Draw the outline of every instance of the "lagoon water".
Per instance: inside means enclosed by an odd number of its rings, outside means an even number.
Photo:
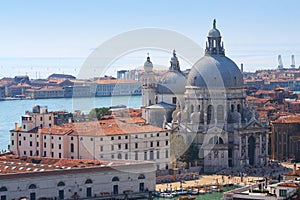
[[[117,97],[106,97],[84,98],[69,98],[47,99],[35,99],[0,101],[0,151],[8,148],[10,137],[9,130],[14,128],[16,122],[20,124],[21,122],[21,116],[27,111],[32,111],[33,106],[37,105],[44,106],[48,106],[48,111],[52,111],[65,110],[68,112],[73,112],[79,110],[87,114],[92,108],[99,107],[106,107],[121,104],[125,105],[132,108],[139,108],[141,105],[141,96],[121,96]]]

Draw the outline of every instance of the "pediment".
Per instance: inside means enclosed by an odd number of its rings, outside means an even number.
[[[207,130],[209,131],[206,132],[214,134],[219,134],[223,132],[224,132],[224,130],[218,127],[213,127]]]
[[[253,129],[260,128],[264,128],[264,127],[260,122],[256,120],[253,120],[249,122],[244,128],[245,129]]]

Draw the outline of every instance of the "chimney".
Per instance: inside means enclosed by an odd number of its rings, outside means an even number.
[[[18,128],[18,123],[16,121],[15,126],[15,130],[19,129]]]
[[[294,163],[293,168],[293,174],[296,175],[296,163]]]
[[[241,71],[243,74],[243,63],[241,63]]]

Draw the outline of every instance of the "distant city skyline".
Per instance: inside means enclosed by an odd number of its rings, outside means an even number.
[[[1,2],[0,13],[0,78],[27,74],[32,78],[44,78],[53,73],[62,73],[76,75],[84,61],[93,50],[107,40],[118,34],[137,29],[152,27],[175,31],[190,38],[204,48],[208,31],[211,27],[213,18],[217,20],[217,27],[221,31],[225,48],[225,53],[235,61],[238,66],[243,62],[245,71],[254,71],[258,69],[275,69],[278,65],[277,56],[281,53],[285,67],[290,67],[291,61],[291,55],[295,55],[296,67],[300,66],[300,40],[298,36],[299,28],[299,2],[295,0],[289,1],[229,1],[225,2],[221,1],[150,1],[98,1],[94,0],[80,1],[61,1],[57,0],[40,2],[31,0],[25,2],[13,0]],[[116,76],[115,71],[121,69],[136,68],[142,65],[146,58],[145,50],[121,58],[111,65],[115,68],[107,72],[110,75]],[[170,49],[170,54],[150,51],[151,57],[156,65],[168,67],[172,49]],[[181,60],[183,69],[190,67]],[[199,52],[199,59],[203,53]],[[178,54],[180,59],[180,48]]]

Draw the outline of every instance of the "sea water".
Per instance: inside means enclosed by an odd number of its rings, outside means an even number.
[[[64,110],[68,112],[75,112],[76,110],[80,110],[87,115],[91,109],[97,107],[106,107],[123,104],[130,108],[139,108],[141,105],[141,96],[115,96],[113,97],[104,97],[82,98],[67,98],[45,99],[32,99],[18,100],[0,101],[0,150],[7,150],[9,143],[10,139],[10,135],[9,131],[15,128],[15,122],[21,124],[21,116],[25,114],[25,111],[32,111],[33,106],[38,105],[43,106],[47,106],[49,111],[55,111]]]

